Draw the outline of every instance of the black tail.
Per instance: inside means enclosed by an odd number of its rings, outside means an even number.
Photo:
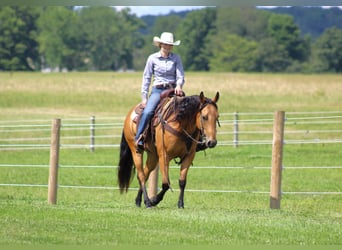
[[[120,159],[118,169],[118,180],[120,191],[121,193],[129,191],[128,190],[131,179],[133,166],[133,159],[131,151],[125,138],[124,133],[122,133],[122,135],[120,147]]]

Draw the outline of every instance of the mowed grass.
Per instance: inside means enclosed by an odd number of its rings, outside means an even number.
[[[49,150],[0,150],[0,164],[25,166],[0,166],[0,184],[38,184],[38,186],[0,186],[0,244],[11,245],[84,245],[108,246],[115,245],[196,245],[338,245],[342,244],[341,234],[342,212],[342,169],[334,166],[342,166],[341,143],[317,143],[313,144],[289,144],[284,147],[283,193],[280,211],[269,209],[269,189],[272,145],[219,146],[214,149],[198,153],[189,173],[184,210],[177,209],[178,189],[178,170],[173,162],[170,170],[173,192],[169,191],[162,202],[154,209],[136,208],[133,203],[138,185],[135,177],[128,193],[121,196],[117,188],[115,167],[97,168],[85,168],[76,166],[117,166],[119,153],[118,148],[97,148],[94,153],[86,149],[61,148],[60,157],[58,203],[54,206],[47,204],[47,191]],[[76,73],[58,74],[18,73],[0,73],[0,125],[19,124],[21,120],[42,120],[48,125],[53,118],[71,119],[78,118],[124,116],[130,107],[140,101],[141,72],[133,73]],[[188,95],[197,94],[203,90],[206,96],[214,96],[216,91],[220,91],[219,113],[244,112],[273,112],[280,109],[289,112],[326,111],[342,111],[342,75],[229,74],[188,73],[184,90]],[[325,129],[342,130],[340,123],[328,125],[289,125],[288,130],[306,129],[310,130]],[[339,132],[318,136],[322,139],[341,139]],[[1,133],[1,138],[21,137],[20,132]],[[223,126],[219,131],[230,129],[224,121],[228,117],[221,115]],[[272,126],[254,125],[259,130],[272,130]],[[307,134],[295,134],[294,139],[307,138]],[[242,135],[241,140],[251,139],[250,135]],[[49,131],[42,132],[42,136],[49,137]],[[301,167],[323,167],[329,168],[302,168]],[[272,135],[267,135],[267,139],[271,139]],[[33,167],[28,165],[42,165]],[[305,192],[300,194],[291,192]]]

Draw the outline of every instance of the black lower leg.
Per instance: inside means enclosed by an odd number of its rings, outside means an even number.
[[[162,184],[162,189],[152,201],[153,206],[156,206],[162,199],[163,201],[163,198],[166,192],[169,188],[169,184]]]
[[[186,184],[186,180],[179,180],[180,193],[178,203],[178,208],[184,208],[184,192]]]
[[[138,191],[135,201],[135,203],[137,207],[141,207],[142,197],[143,192],[141,188],[138,190]]]
[[[142,190],[144,198],[144,202],[147,209],[148,208],[154,205],[152,203],[148,196],[147,192],[146,187],[143,187]]]

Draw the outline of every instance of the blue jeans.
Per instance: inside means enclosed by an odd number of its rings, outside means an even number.
[[[158,105],[160,101],[160,94],[166,89],[158,89],[154,87],[153,87],[149,98],[145,108],[142,113],[137,131],[135,138],[135,140],[138,140],[140,136],[144,131],[148,123],[149,123],[153,116],[156,108]]]

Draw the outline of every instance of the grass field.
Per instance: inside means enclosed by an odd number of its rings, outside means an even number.
[[[342,143],[317,142],[309,144],[303,143],[289,144],[284,147],[283,197],[280,210],[269,210],[270,167],[272,146],[268,144],[258,145],[224,146],[198,153],[189,174],[184,210],[177,209],[178,187],[178,168],[171,168],[171,182],[174,192],[168,192],[162,202],[154,209],[137,208],[133,205],[138,181],[133,180],[132,190],[122,196],[116,189],[116,167],[88,168],[76,166],[117,166],[119,153],[118,148],[97,148],[94,153],[85,148],[62,148],[60,158],[58,204],[54,206],[47,204],[47,188],[49,156],[49,149],[0,150],[0,184],[40,184],[36,186],[0,186],[0,245],[93,245],[97,246],[154,245],[184,246],[223,245],[342,245],[342,168],[335,168],[342,165]],[[36,122],[49,125],[52,119],[58,117],[73,124],[73,119],[85,119],[87,123],[90,116],[103,117],[123,117],[131,106],[139,102],[141,73],[76,73],[58,74],[16,73],[0,73],[0,144],[14,145],[22,142],[8,140],[24,136],[14,128],[8,129],[8,125]],[[188,73],[184,90],[188,95],[197,94],[203,90],[206,96],[213,97],[216,91],[220,92],[219,108],[222,126],[218,132],[231,129],[225,120],[231,119],[230,114],[236,111],[243,113],[262,112],[273,113],[276,109],[288,112],[342,112],[342,75],[232,74]],[[341,139],[341,118],[333,118],[334,123],[319,124],[289,123],[286,129],[293,132],[307,130],[311,133],[294,133],[285,138],[291,140],[312,139],[317,138],[321,140]],[[265,135],[251,135],[247,133],[241,136],[240,140],[265,139]],[[252,129],[272,131],[272,124],[266,125],[252,125]],[[65,136],[87,135],[88,132],[62,131]],[[49,126],[47,130],[39,129],[39,134],[49,139]],[[317,135],[310,132],[318,130],[331,130],[336,131]],[[231,135],[221,134],[218,141],[231,140]],[[26,132],[25,137],[35,137],[34,133]],[[251,129],[246,125],[241,124],[241,130]],[[268,134],[266,139],[271,140],[273,135]],[[117,138],[109,143],[117,143]],[[246,119],[255,119],[247,115]]]

